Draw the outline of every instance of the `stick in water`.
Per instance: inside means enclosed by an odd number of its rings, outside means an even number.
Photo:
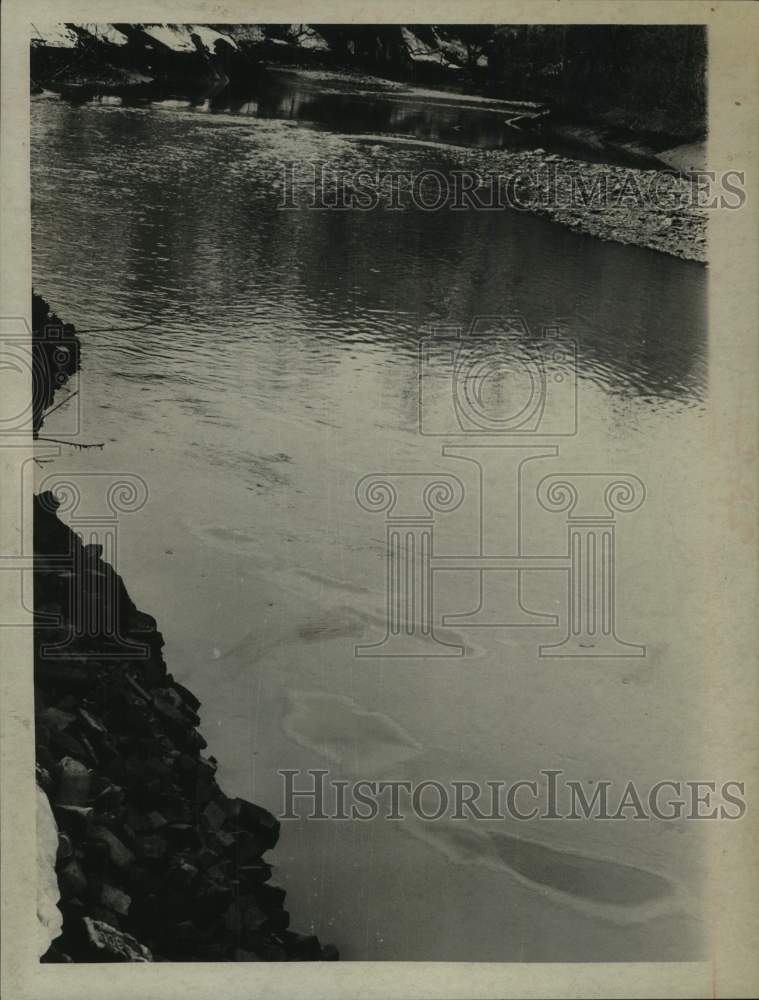
[[[81,443],[46,437],[38,437],[33,440],[50,443],[54,443],[71,446],[80,449],[98,448],[101,449],[104,447],[104,442],[98,443]]]

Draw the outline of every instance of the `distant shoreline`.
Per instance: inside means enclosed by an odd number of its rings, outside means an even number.
[[[611,186],[613,195],[589,206],[583,198],[564,204],[559,186],[540,193],[543,200],[520,208],[599,239],[644,247],[687,260],[707,262],[707,217],[694,195],[693,175],[706,170],[705,45],[702,29],[688,30],[688,59],[681,55],[681,38],[663,28],[627,30],[623,47],[614,25],[587,32],[582,27],[549,31],[490,26],[488,39],[467,33],[463,26],[369,26],[365,29],[336,25],[152,25],[132,23],[88,25],[60,24],[37,29],[30,45],[32,92],[50,91],[78,104],[104,95],[136,104],[164,99],[218,102],[220,109],[258,98],[277,76],[293,76],[319,94],[452,106],[501,119],[498,127],[506,134],[500,150],[474,150],[474,158],[489,159],[488,169],[521,180],[548,164],[565,182],[591,191],[601,180]],[[659,175],[672,189],[678,203],[668,209],[644,194]],[[669,45],[679,72],[666,67]],[[585,58],[593,50],[603,57],[598,64]],[[527,199],[533,201],[530,179],[523,182]],[[613,196],[629,189],[637,193],[633,199]]]
[[[707,262],[707,214],[698,204],[694,194],[696,182],[674,169],[649,163],[640,166],[582,159],[550,151],[551,133],[544,136],[547,149],[488,150],[442,143],[453,151],[459,148],[472,162],[474,172],[484,165],[483,175],[497,173],[507,186],[514,185],[517,191],[510,203],[514,209],[539,216],[578,232],[606,241],[645,248],[702,264]],[[385,84],[394,92],[416,93],[416,89],[375,78],[361,76],[361,85],[372,89]],[[332,86],[339,82],[357,80],[355,74],[306,74]],[[379,134],[372,137],[375,142],[423,143],[411,137]],[[670,194],[670,200],[649,198],[647,192],[658,189]],[[424,99],[434,99],[435,93],[452,98],[448,93],[424,90]],[[478,102],[476,95],[456,95],[462,102]],[[601,187],[607,193],[601,198],[589,197]],[[488,101],[488,104],[508,106],[509,102]],[[286,71],[300,76],[300,71],[290,68]],[[356,139],[371,138],[357,133]]]

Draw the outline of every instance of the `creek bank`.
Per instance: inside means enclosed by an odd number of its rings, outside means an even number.
[[[664,167],[686,175],[695,174],[707,170],[706,139],[683,143],[673,136],[634,132],[624,128],[608,127],[600,123],[583,123],[563,120],[550,115],[540,121],[541,132],[547,140],[555,139],[568,146],[576,146],[580,151],[585,150],[612,158],[624,157],[633,165],[644,167]]]
[[[312,935],[290,931],[284,889],[272,882],[273,865],[265,855],[277,844],[280,823],[269,811],[253,803],[226,795],[216,782],[216,759],[203,753],[207,743],[198,730],[200,701],[169,674],[162,655],[163,639],[154,619],[136,608],[120,576],[102,558],[101,545],[87,544],[57,517],[58,500],[49,492],[34,497],[34,661],[37,782],[49,799],[58,829],[56,866],[63,928],[41,960],[48,962],[191,961],[312,961],[337,959],[337,950]]]
[[[512,100],[546,107],[559,128],[564,122],[577,132],[586,127],[608,135],[615,145],[662,149],[702,140],[706,132],[706,38],[703,26],[532,25],[190,24],[34,24],[31,42],[31,72],[34,87],[85,93],[94,82],[105,93],[134,93],[153,88],[183,93],[214,92],[219,89],[250,90],[258,73],[268,66],[299,68],[313,72],[352,73],[455,93]],[[113,77],[117,74],[139,74],[133,79]],[[621,139],[612,132],[627,132],[628,139]]]
[[[410,147],[431,146],[436,154],[435,169],[398,171],[398,178],[379,169],[375,174],[365,171],[343,177],[325,171],[314,185],[314,172],[291,173],[292,189],[287,192],[293,207],[392,208],[422,207],[427,211],[516,211],[539,216],[583,234],[607,241],[646,248],[703,264],[707,262],[707,205],[738,206],[744,196],[739,188],[713,182],[707,190],[698,179],[661,169],[648,169],[575,159],[542,149],[515,151],[474,149],[462,146],[440,148],[440,144],[380,134],[352,138],[375,147],[382,141]]]
[[[452,104],[478,111],[490,111],[499,116],[518,133],[534,137],[535,141],[570,151],[573,147],[579,156],[586,154],[598,160],[643,168],[668,168],[686,174],[706,171],[706,138],[684,141],[680,135],[656,131],[656,122],[652,121],[648,130],[642,122],[635,130],[613,112],[585,121],[552,108],[547,103],[488,96],[478,92],[446,89],[441,85],[434,89],[364,73],[348,68],[317,69],[306,65],[269,65],[266,70],[272,78],[292,76],[319,88],[320,92],[387,96],[429,103]]]
[[[254,95],[283,72],[300,77],[325,93],[357,93],[370,99],[375,94],[430,103],[451,101],[503,117],[505,131],[512,120],[520,148],[472,151],[482,159],[493,153],[493,168],[507,177],[518,178],[523,190],[518,206],[581,233],[610,241],[639,246],[702,263],[707,259],[707,217],[694,197],[688,172],[704,165],[704,144],[685,139],[697,133],[695,112],[679,132],[671,115],[631,115],[618,110],[596,109],[596,120],[578,124],[574,107],[549,107],[548,103],[521,106],[480,93],[460,93],[466,74],[485,72],[470,66],[458,74],[449,68],[443,72],[449,87],[458,86],[460,91],[420,89],[403,69],[404,60],[379,59],[367,35],[363,41],[375,55],[354,46],[349,66],[339,30],[314,33],[307,25],[276,26],[130,25],[68,25],[62,37],[55,33],[35,39],[32,49],[33,78],[71,100],[111,94],[130,104],[176,96],[191,103],[207,96],[211,108],[235,110],[243,95]],[[684,205],[663,206],[645,193],[661,177],[665,184],[671,183]],[[561,189],[574,186],[588,191],[601,182],[611,189],[610,195],[587,203],[583,198],[565,198]],[[561,172],[561,179],[534,182],[524,176],[546,166]],[[536,79],[531,88],[509,90],[524,100],[543,94]],[[632,188],[634,197],[620,198],[614,194]],[[401,30],[399,46],[413,45]],[[465,159],[469,147],[455,147]]]
[[[540,150],[523,153],[498,153],[499,169],[513,182],[511,203],[521,210],[528,211],[578,232],[607,241],[647,248],[683,259],[707,263],[707,213],[701,205],[697,183],[673,171],[640,168],[577,160]]]

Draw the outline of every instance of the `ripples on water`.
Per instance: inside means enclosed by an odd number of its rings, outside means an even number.
[[[392,146],[368,148],[351,139],[281,121],[205,115],[180,110],[126,109],[110,106],[70,106],[51,99],[35,101],[36,174],[34,192],[38,237],[35,241],[35,270],[58,295],[92,326],[149,327],[144,332],[101,339],[124,363],[147,375],[158,358],[169,362],[167,376],[224,382],[241,363],[252,378],[264,368],[267,382],[280,386],[289,358],[297,354],[299,376],[312,374],[338,350],[355,347],[386,362],[413,351],[421,326],[438,321],[467,324],[472,315],[522,311],[530,324],[561,323],[580,342],[582,375],[617,393],[688,402],[700,397],[704,379],[704,269],[652,253],[600,243],[514,212],[360,212],[280,211],[283,162],[315,159],[341,169],[390,169],[457,168],[456,154]],[[91,281],[97,281],[98,307],[91,307]],[[467,167],[475,166],[475,154],[460,152]],[[95,233],[98,253],[90,256]],[[65,256],[66,270],[55,266]]]
[[[33,271],[36,284],[60,315],[85,330],[81,381],[83,437],[103,436],[108,467],[137,471],[150,483],[151,503],[124,530],[120,568],[137,603],[159,618],[172,670],[203,697],[206,732],[229,789],[279,808],[278,768],[332,766],[335,776],[352,777],[359,764],[390,778],[530,777],[560,761],[594,775],[661,774],[656,747],[665,730],[668,768],[687,756],[697,687],[692,669],[699,627],[680,603],[695,578],[689,521],[675,517],[684,481],[698,497],[700,421],[706,374],[705,270],[649,251],[603,243],[517,212],[280,212],[282,161],[320,160],[345,169],[472,169],[497,162],[498,152],[422,146],[350,134],[351,105],[335,130],[249,114],[204,114],[178,107],[74,106],[44,97],[33,101]],[[439,442],[418,437],[418,341],[424,327],[441,322],[466,325],[477,315],[523,315],[532,332],[550,324],[578,342],[580,434],[571,462],[640,473],[649,488],[655,519],[644,518],[629,552],[638,574],[625,593],[628,616],[648,623],[651,658],[647,665],[561,668],[535,660],[535,633],[471,639],[476,656],[461,663],[356,665],[352,646],[381,636],[384,528],[356,511],[353,486],[368,470],[440,468]],[[693,957],[693,920],[645,907],[670,891],[658,871],[688,873],[678,835],[595,829],[597,859],[577,828],[552,828],[550,845],[530,835],[415,825],[407,828],[306,824],[285,828],[278,852],[295,927],[313,927],[351,958],[549,959]],[[530,591],[535,607],[556,608],[559,592],[554,581]],[[364,131],[387,127],[387,109],[366,120]],[[89,468],[91,453],[66,457],[67,468]],[[616,913],[626,907],[638,923],[619,931]],[[659,553],[674,537],[678,556],[661,565]],[[518,338],[511,342],[515,366],[526,354]],[[652,596],[643,583],[656,574],[662,592]],[[448,138],[454,119],[442,117],[439,135]],[[509,509],[498,526],[508,538]]]

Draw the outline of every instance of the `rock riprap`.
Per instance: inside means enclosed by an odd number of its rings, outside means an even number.
[[[224,794],[216,779],[216,760],[204,754],[207,743],[199,731],[199,700],[168,672],[162,653],[163,640],[154,619],[136,608],[117,572],[101,558],[100,546],[88,546],[57,517],[57,500],[48,492],[34,500],[35,562],[35,672],[37,781],[47,794],[58,829],[56,869],[61,898],[62,932],[43,957],[43,961],[259,961],[326,960],[338,958],[336,948],[290,930],[284,890],[271,882],[272,868],[265,856],[278,842],[279,822],[266,808]],[[86,606],[89,622],[103,623],[100,628],[74,628]]]

